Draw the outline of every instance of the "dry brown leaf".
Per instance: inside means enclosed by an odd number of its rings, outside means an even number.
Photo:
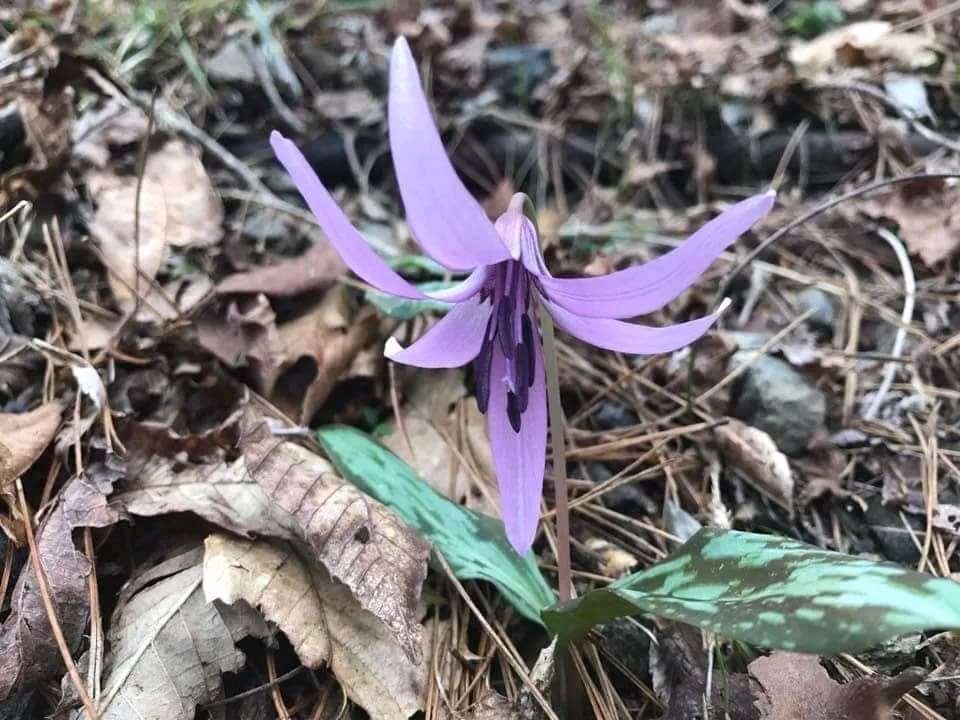
[[[57,676],[62,668],[62,659],[56,644],[32,566],[28,564],[21,573],[11,595],[10,614],[0,628],[0,699],[8,697],[11,693]],[[90,562],[75,548],[71,535],[73,527],[66,508],[68,497],[79,503],[86,495],[86,488],[76,488],[76,480],[65,488],[63,496],[43,522],[37,533],[37,545],[41,562],[60,625],[69,648],[73,651],[77,649],[87,624],[87,576],[90,571]]]
[[[327,240],[313,245],[309,250],[300,257],[283,259],[273,264],[230,275],[217,285],[216,290],[219,294],[240,293],[262,293],[271,297],[292,297],[300,294],[325,290],[346,272],[346,268],[335,248]]]
[[[593,537],[586,540],[585,545],[586,549],[597,556],[600,573],[607,577],[618,578],[635,569],[639,562],[637,558],[626,550],[602,538]]]
[[[430,546],[387,509],[337,476],[329,462],[298,444],[274,436],[261,415],[249,406],[218,430],[205,436],[176,437],[163,427],[145,424],[130,424],[123,435],[130,452],[126,479],[111,497],[112,504],[134,515],[156,515],[173,512],[192,512],[235,533],[270,537],[292,542],[305,556],[319,561],[332,576],[346,585],[363,607],[386,623],[411,659],[417,657],[420,648],[419,601]]]
[[[885,683],[866,676],[840,686],[832,680],[815,655],[805,655],[779,651],[755,660],[748,666],[749,674],[762,686],[762,692],[755,696],[754,704],[760,711],[761,720],[887,720],[892,717],[891,710],[901,696],[917,684],[924,676],[921,671],[911,668]]]
[[[281,411],[297,418],[301,424],[307,424],[348,370],[358,354],[376,338],[378,329],[376,310],[368,306],[356,312],[345,287],[338,286],[329,290],[322,301],[308,312],[289,322],[278,326],[271,352],[274,362],[273,367],[263,369],[261,376],[264,391]],[[302,360],[312,363],[310,378],[306,382],[301,374],[296,373],[288,379],[283,374],[291,368],[303,369]]]
[[[772,438],[765,432],[730,417],[727,423],[716,428],[715,432],[718,448],[725,461],[731,466],[756,490],[792,513],[793,509],[794,480],[788,459],[777,447]]]
[[[206,601],[202,589],[202,551],[198,546],[140,574],[125,587],[111,621],[108,636],[110,651],[104,663],[104,684],[100,709],[100,720],[126,720],[131,717],[161,720],[192,720],[197,705],[224,699],[221,673],[238,671],[245,664],[245,656],[234,644],[245,636],[268,637],[270,632],[263,620],[250,606],[242,602],[230,605]],[[85,716],[80,710],[74,717],[78,720]]]
[[[2,522],[2,526],[18,544],[24,544],[23,524],[25,520],[21,515],[15,492],[15,480],[29,469],[54,438],[61,420],[62,406],[56,402],[51,402],[25,413],[14,414],[8,413],[0,413],[0,498],[6,501],[13,519],[12,523]]]
[[[196,324],[198,343],[229,367],[236,368],[251,365],[255,368],[272,366],[274,362],[270,349],[276,342],[275,314],[264,294],[252,297],[242,298],[229,302],[223,314],[212,308],[199,317]]]
[[[897,69],[908,71],[930,67],[939,60],[929,37],[917,32],[896,32],[890,22],[870,20],[851,24],[823,34],[812,40],[798,42],[789,50],[788,58],[800,79],[814,80],[831,73],[836,74],[838,67],[854,67],[882,61],[892,64]]]
[[[74,143],[73,154],[75,158],[80,158],[99,168],[105,168],[110,159],[110,147],[120,147],[132,145],[140,141],[146,134],[149,122],[145,112],[128,101],[122,102],[115,98],[109,98],[100,106],[90,107],[79,117],[74,125],[73,132]]]
[[[58,402],[51,402],[25,413],[0,413],[0,488],[5,496],[12,491],[14,481],[29,468],[52,441],[59,426],[63,408]]]
[[[864,206],[865,212],[876,218],[893,220],[899,227],[899,233],[910,253],[918,257],[928,268],[934,268],[954,256],[960,246],[960,188],[944,189],[934,186],[933,192],[896,192],[886,198],[874,200]]]
[[[463,381],[462,371],[455,369],[417,375],[406,403],[401,407],[403,429],[394,424],[393,433],[383,439],[383,444],[410,465],[432,487],[454,501],[490,515],[498,515],[498,495],[496,487],[491,484],[478,489],[476,479],[494,478],[485,420],[473,398],[468,396]]]
[[[73,115],[74,90],[68,87],[55,92],[51,92],[38,96],[23,95],[17,102],[31,152],[30,170],[44,170],[56,168],[68,160],[71,147],[71,131]]]
[[[328,291],[322,301],[290,321],[277,326],[273,309],[264,295],[235,299],[227,305],[225,314],[212,308],[197,320],[198,342],[230,367],[250,366],[255,388],[285,414],[295,417],[305,425],[322,405],[338,383],[345,379],[355,359],[377,336],[377,315],[373,308],[367,306],[356,312],[345,287],[337,286]]]
[[[86,182],[97,208],[90,230],[99,244],[109,275],[110,285],[117,303],[125,311],[132,309],[136,301],[134,290],[138,290],[149,317],[176,317],[176,311],[161,293],[151,291],[151,282],[163,266],[170,246],[180,247],[212,245],[220,239],[222,231],[223,208],[195,151],[183,141],[173,140],[148,156],[141,182],[136,175],[122,175],[95,170],[86,174]],[[135,210],[139,206],[139,233],[135,233]]]
[[[349,697],[368,712],[373,720],[405,720],[420,708],[420,668],[408,659],[387,627],[376,617],[363,609],[345,586],[332,580],[323,568],[305,563],[292,548],[264,540],[242,540],[224,535],[211,535],[206,539],[203,567],[203,589],[208,600],[219,600],[228,604],[243,600],[262,611],[266,619],[273,622],[286,634],[303,664],[314,669],[329,665]]]

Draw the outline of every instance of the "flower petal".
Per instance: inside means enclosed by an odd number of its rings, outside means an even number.
[[[323,230],[342,258],[355,274],[377,289],[390,294],[412,299],[424,299],[428,297],[439,301],[458,302],[473,296],[480,290],[487,275],[486,268],[480,266],[460,284],[445,290],[428,293],[423,293],[395,272],[370,246],[337,205],[296,145],[277,131],[272,131],[270,142],[278,159],[287,171]]]
[[[557,325],[570,334],[597,347],[626,353],[647,355],[670,352],[689,344],[704,334],[726,308],[728,301],[724,301],[716,312],[696,320],[663,327],[656,327],[634,324],[615,319],[582,317],[574,314],[554,303],[546,301],[547,308]]]
[[[507,537],[516,551],[522,555],[531,548],[537,529],[544,476],[547,439],[547,402],[542,348],[539,335],[534,332],[534,379],[530,388],[527,409],[521,414],[520,432],[514,432],[508,416],[507,361],[498,343],[494,343],[490,383],[490,394],[487,418],[492,453],[501,499],[502,515]]]
[[[456,305],[418,340],[404,350],[393,337],[388,339],[384,354],[393,361],[424,368],[454,368],[467,364],[479,354],[484,338],[491,312],[491,304],[488,300],[481,302],[475,297]]]
[[[373,250],[360,233],[356,230],[325,188],[306,159],[294,143],[277,131],[273,131],[270,136],[270,143],[278,159],[287,171],[323,230],[344,261],[359,277],[383,292],[411,299],[424,299],[425,295],[401,277]]]
[[[423,91],[415,62],[405,39],[401,35],[395,42],[390,63],[388,109],[389,138],[396,174],[408,221],[415,238],[425,252],[442,264],[454,270],[464,270],[505,260],[509,255],[480,205],[464,186],[454,171],[435,125]]]
[[[557,304],[581,316],[596,318],[627,318],[656,311],[674,299],[694,282],[724,250],[772,208],[775,194],[771,191],[740,202],[706,224],[696,232],[681,246],[647,263],[627,268],[605,276],[564,279],[542,276],[541,283],[546,295]]]

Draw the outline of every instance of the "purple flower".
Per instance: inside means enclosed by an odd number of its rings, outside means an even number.
[[[638,354],[671,352],[699,338],[717,318],[720,310],[703,318],[666,327],[648,327],[621,320],[661,309],[696,281],[718,255],[773,206],[773,192],[746,199],[708,223],[680,247],[644,265],[630,267],[607,276],[568,279],[553,277],[545,266],[534,225],[523,212],[525,196],[516,195],[506,212],[493,224],[455,174],[430,113],[414,61],[404,37],[394,44],[390,65],[388,109],[389,134],[393,160],[407,219],[415,239],[426,253],[451,270],[471,272],[459,285],[442,292],[425,294],[394,272],[371,248],[339,208],[295,145],[276,131],[270,136],[272,147],[343,260],[361,278],[381,291],[405,298],[445,300],[453,306],[423,337],[404,349],[391,337],[384,352],[394,361],[426,368],[451,368],[474,362],[477,401],[487,420],[507,537],[520,554],[529,550],[536,532],[544,473],[548,417],[543,353],[535,306],[542,305],[562,330],[600,348]]]

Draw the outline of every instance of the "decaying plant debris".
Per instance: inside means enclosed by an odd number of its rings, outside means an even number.
[[[662,559],[702,524],[774,532],[835,550],[881,558],[945,577],[960,578],[960,361],[960,203],[959,7],[920,0],[785,2],[405,2],[395,3],[12,2],[0,9],[0,501],[0,717],[76,717],[253,718],[534,718],[549,717],[550,639],[482,582],[458,582],[430,559],[430,545],[396,515],[337,474],[310,433],[317,426],[342,422],[379,436],[439,492],[488,514],[498,507],[486,436],[463,372],[429,378],[383,360],[384,339],[418,337],[434,316],[368,291],[346,272],[268,151],[267,135],[276,128],[295,139],[371,245],[420,282],[449,280],[415,255],[387,158],[383,96],[390,43],[398,33],[410,40],[456,168],[492,218],[518,190],[535,199],[546,260],[556,275],[601,274],[656,256],[734,201],[773,184],[779,188],[777,209],[652,323],[682,321],[714,308],[719,287],[733,301],[720,326],[690,349],[645,359],[600,352],[566,338],[560,350],[577,586],[582,591]],[[960,718],[960,648],[952,635],[912,636],[855,657],[765,655],[670,622],[633,617],[597,628],[569,661],[586,718]],[[540,566],[551,579],[556,567],[549,530],[533,546]]]

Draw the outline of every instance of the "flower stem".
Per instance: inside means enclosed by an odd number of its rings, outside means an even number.
[[[541,304],[538,309],[543,341],[543,349],[553,462],[552,471],[555,496],[558,576],[558,595],[561,602],[571,599],[573,590],[571,565],[568,493],[565,474],[566,470],[564,436],[563,432],[564,420],[560,399],[560,390],[555,333],[552,318]]]

